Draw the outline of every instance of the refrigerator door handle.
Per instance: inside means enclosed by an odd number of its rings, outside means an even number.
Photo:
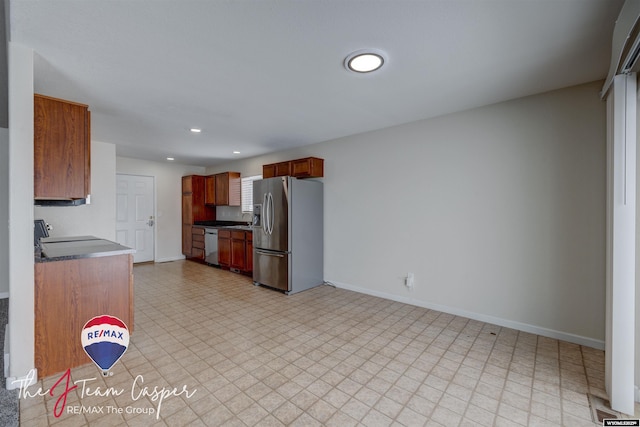
[[[272,234],[274,225],[275,217],[275,211],[273,197],[272,193],[269,193],[270,201],[270,209],[271,211],[269,216],[270,222],[270,232],[268,233]]]
[[[263,251],[259,250],[256,250],[256,253],[262,255],[274,257],[283,258],[286,256],[284,254],[268,252]]]
[[[263,230],[267,235],[268,233],[268,226],[267,209],[268,197],[268,193],[265,193],[263,196],[262,212]]]

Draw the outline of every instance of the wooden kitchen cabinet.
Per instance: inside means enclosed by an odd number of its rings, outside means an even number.
[[[242,271],[246,270],[246,231],[231,231],[231,260],[230,267]]]
[[[190,258],[192,253],[192,243],[193,245],[192,236],[192,224],[182,224],[182,252],[186,257]]]
[[[291,175],[291,161],[286,161],[284,162],[275,163],[273,164],[263,165],[263,178],[268,178],[282,176],[287,176]]]
[[[42,200],[67,199],[84,199],[90,194],[90,113],[87,105],[63,100],[42,95],[34,94],[34,198]]]
[[[129,254],[112,255],[44,262],[36,262],[34,266],[34,346],[34,362],[37,369],[38,379],[49,376],[92,362],[84,351],[80,338],[84,324],[93,317],[106,314],[117,317],[125,323],[132,335],[134,327],[133,255]]]
[[[300,159],[291,161],[291,175],[298,178],[317,177],[323,177],[323,172],[324,160],[319,158],[311,157]]]
[[[303,178],[324,177],[324,160],[320,158],[312,157],[305,158],[271,164],[263,165],[263,178],[268,178],[282,176],[292,176],[298,178]]]
[[[262,175],[264,179],[269,178],[271,178],[276,176],[275,168],[275,164],[265,164],[267,165],[263,165],[263,171]]]
[[[210,175],[205,177],[205,205],[216,205],[216,182],[215,175]]]
[[[245,267],[247,272],[252,272],[253,270],[253,245],[252,241],[253,233],[251,232],[247,232],[246,235],[246,263]]]
[[[196,247],[194,252],[193,226],[196,221],[214,221],[216,218],[216,212],[215,207],[205,205],[205,177],[198,175],[182,176],[182,253],[189,258],[200,258],[200,248]],[[204,259],[204,251],[202,247],[202,259]]]
[[[241,206],[241,180],[239,172],[226,172],[207,176],[205,182],[205,202],[207,205],[218,206]]]
[[[253,254],[252,231],[226,229],[219,229],[218,240],[219,262],[221,267],[229,268],[244,273],[251,273],[253,270]]]
[[[205,257],[205,232],[204,228],[200,227],[192,227],[192,246],[191,257],[200,261],[204,261]]]
[[[231,263],[231,230],[220,229],[218,233],[218,262],[221,267],[229,267]]]
[[[239,172],[227,172],[215,175],[215,198],[217,206],[241,206],[241,180]]]

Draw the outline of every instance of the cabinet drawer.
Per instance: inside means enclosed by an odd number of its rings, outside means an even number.
[[[194,247],[193,249],[192,247],[192,257],[197,258],[204,259],[204,255],[205,255],[204,249]]]
[[[192,249],[193,248],[204,249],[204,236],[201,236],[193,235],[193,240],[191,244]]]
[[[229,230],[220,229],[218,233],[219,238],[231,238],[231,231]]]
[[[192,233],[195,237],[195,235],[199,235],[204,236],[205,232],[204,228],[198,227],[192,227]]]
[[[232,239],[241,240],[245,240],[245,231],[232,231],[231,233],[231,237]]]
[[[192,234],[192,240],[194,243],[197,242],[204,242],[204,235]]]

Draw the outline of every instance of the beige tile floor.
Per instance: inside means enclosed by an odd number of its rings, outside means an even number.
[[[602,351],[438,312],[326,286],[289,296],[252,285],[250,278],[185,261],[135,266],[135,329],[127,352],[112,369],[113,376],[103,378],[92,363],[72,370],[70,375],[79,387],[69,392],[63,405],[64,382],[53,387],[61,375],[47,378],[28,388],[29,396],[21,398],[21,426],[183,426],[448,426],[593,425],[587,393],[604,397],[604,356]],[[53,396],[36,396],[39,387],[44,393],[52,388]],[[63,413],[54,417],[56,402]]]

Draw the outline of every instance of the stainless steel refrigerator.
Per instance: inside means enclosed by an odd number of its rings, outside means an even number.
[[[324,283],[323,274],[323,186],[321,181],[303,180],[291,177],[276,177],[254,181],[253,186],[253,203],[254,207],[253,224],[253,280],[255,285],[263,285],[281,290],[288,294],[299,292]]]

